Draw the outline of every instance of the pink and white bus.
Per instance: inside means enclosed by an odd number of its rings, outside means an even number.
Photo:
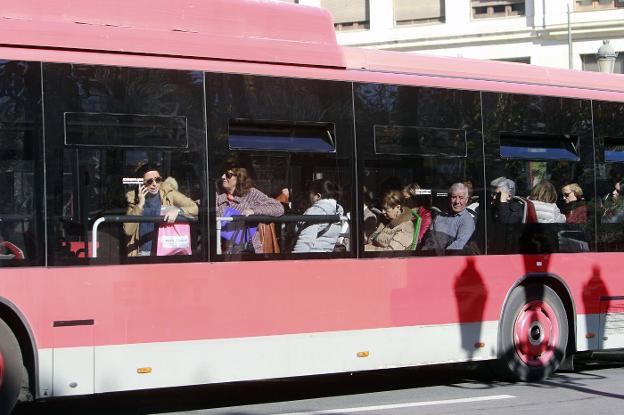
[[[624,249],[624,198],[618,197],[624,173],[624,77],[519,65],[345,48],[337,44],[330,14],[321,9],[265,0],[5,1],[0,13],[0,313],[0,414],[9,413],[18,399],[33,399],[459,362],[496,360],[516,380],[539,380],[570,362],[575,353],[624,347],[624,279],[620,268]],[[178,215],[190,251],[183,255],[131,255],[123,223],[139,223],[141,238],[162,228],[159,215],[129,215],[127,197],[144,178],[137,172],[147,163],[198,208],[196,215]],[[277,203],[283,213],[241,215],[216,209],[218,200],[230,205],[243,199],[223,184],[232,177],[231,160],[237,160],[263,203]],[[332,182],[334,211],[302,216],[322,192],[309,192],[310,181]],[[313,229],[312,240],[330,239],[331,249],[293,249],[304,233]],[[377,238],[381,232],[393,239],[399,229],[410,241],[399,246]],[[463,242],[453,250],[459,217],[464,221]],[[515,220],[507,220],[501,209],[515,210]],[[236,245],[236,233],[255,242]],[[329,239],[330,227],[340,231]]]

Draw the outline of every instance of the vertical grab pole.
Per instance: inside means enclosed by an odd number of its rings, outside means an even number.
[[[97,240],[97,234],[98,228],[101,223],[105,222],[105,217],[99,217],[94,223],[92,231],[92,244],[91,242],[92,248],[92,258],[97,258],[97,251],[98,247]]]

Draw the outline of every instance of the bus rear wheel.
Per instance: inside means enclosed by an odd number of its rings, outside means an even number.
[[[16,404],[22,384],[23,370],[22,354],[18,343],[13,333],[6,323],[0,319],[0,415],[8,415]]]
[[[544,285],[531,284],[524,286],[518,286],[512,291],[503,315],[501,325],[501,336],[502,358],[500,363],[506,374],[514,380],[527,381],[539,381],[546,378],[556,371],[565,356],[566,346],[568,342],[568,321],[564,306],[561,300],[554,290]]]

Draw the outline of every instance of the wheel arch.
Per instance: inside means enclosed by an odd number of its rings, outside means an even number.
[[[23,362],[26,368],[28,375],[29,389],[33,396],[38,396],[38,357],[36,343],[32,330],[25,317],[15,305],[4,297],[0,297],[0,318],[10,327],[18,341],[22,355]]]
[[[548,286],[555,291],[563,303],[568,319],[568,327],[569,333],[566,348],[566,356],[570,355],[576,351],[576,334],[577,330],[576,323],[576,307],[569,288],[563,279],[558,275],[551,273],[530,273],[522,276],[509,288],[500,311],[498,328],[497,343],[497,357],[502,357],[502,347],[501,343],[502,337],[502,322],[503,316],[506,310],[511,293],[516,287],[529,285],[534,283]]]

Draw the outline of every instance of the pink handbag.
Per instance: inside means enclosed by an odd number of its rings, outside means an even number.
[[[160,224],[158,231],[157,256],[186,255],[192,255],[190,224],[186,223],[176,223],[174,224]]]

